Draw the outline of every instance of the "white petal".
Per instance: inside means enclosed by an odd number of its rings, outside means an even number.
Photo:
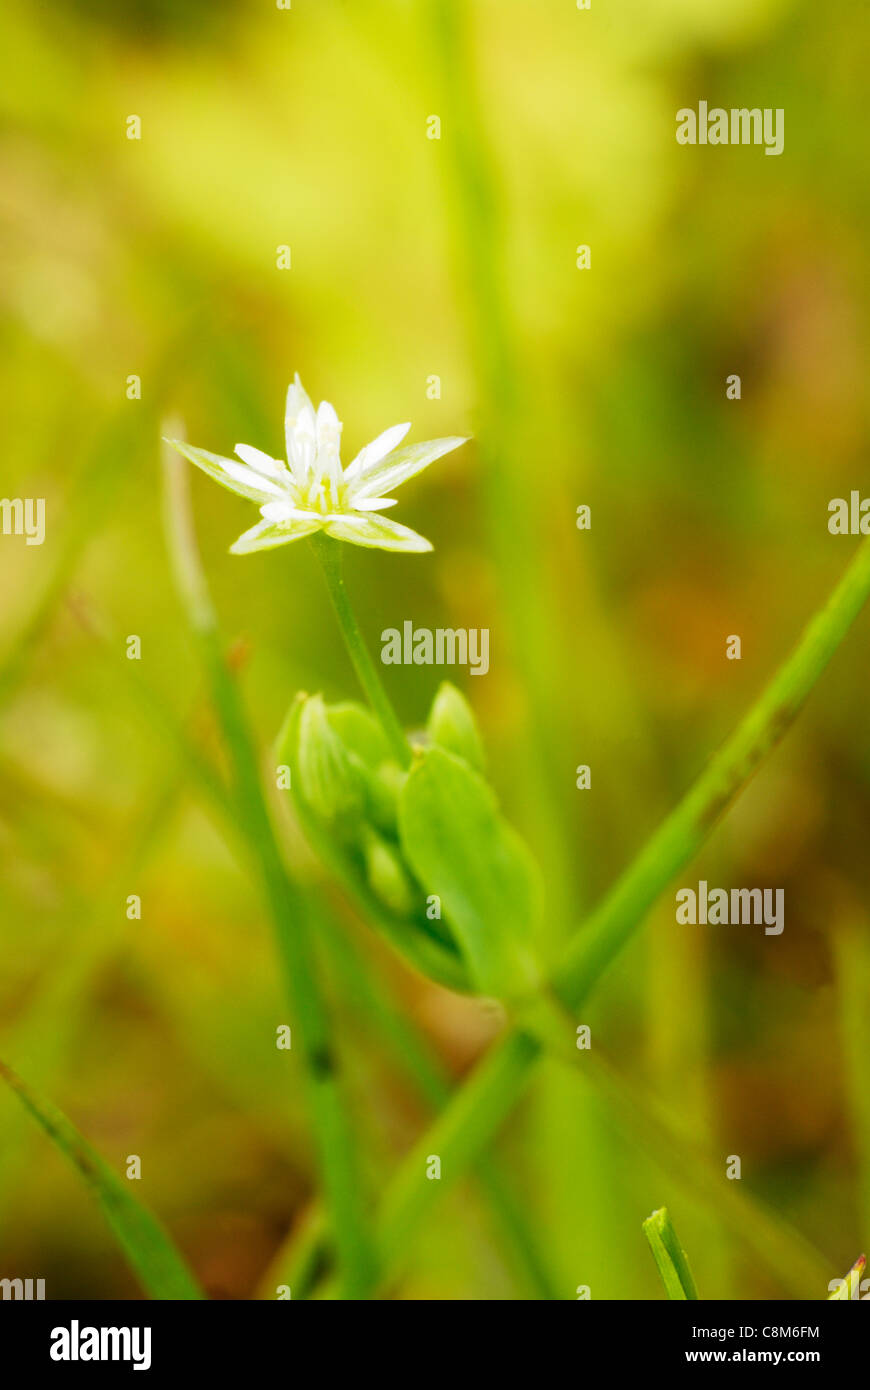
[[[285,495],[285,490],[272,481],[246,465],[177,440],[165,440],[221,485],[237,494],[258,502]]]
[[[303,432],[311,436],[310,460],[313,465],[315,436],[314,411],[311,401],[304,389],[297,372],[293,383],[288,386],[285,408],[285,438],[288,462],[299,484],[305,481],[305,465],[307,461],[308,446],[306,446],[305,457],[300,456],[296,441],[300,422],[304,421]]]
[[[429,551],[433,548],[430,542],[409,528],[385,518],[374,515],[356,515],[350,513],[326,517],[325,531],[331,537],[358,545],[393,551],[422,552]]]
[[[351,504],[356,507],[363,497],[382,495],[392,491],[395,487],[421,471],[432,462],[466,442],[466,437],[447,437],[407,446],[392,453],[375,466],[368,468],[353,490]]]
[[[264,549],[273,548],[292,542],[320,528],[323,518],[318,516],[308,520],[295,519],[283,522],[262,521],[239,537],[230,548],[231,554],[245,554]]]
[[[336,486],[341,480],[340,448],[341,424],[332,405],[325,401],[320,403],[316,418],[317,444],[317,468],[319,477],[330,479]]]
[[[295,507],[291,500],[269,502],[260,508],[261,515],[267,520],[274,522],[281,522],[295,519],[300,520],[313,520],[320,521],[323,515]]]
[[[243,444],[236,444],[234,451],[248,466],[265,475],[276,479],[287,478],[287,468],[283,462],[275,459],[255,447]]]
[[[319,437],[321,428],[331,429],[341,431],[341,423],[333,406],[328,401],[322,401],[318,408],[316,416]]]
[[[397,505],[398,499],[394,498],[363,498],[354,502],[354,510],[364,511],[368,512],[381,511],[393,506]]]
[[[403,423],[389,428],[364,447],[344,472],[347,481],[367,476],[368,472],[397,447],[410,428],[410,423]]]
[[[317,453],[316,419],[312,407],[304,407],[297,419],[290,450],[290,467],[299,486],[305,486],[314,475]]]

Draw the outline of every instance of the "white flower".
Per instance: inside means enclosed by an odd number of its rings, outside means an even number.
[[[234,447],[241,463],[176,440],[165,441],[223,486],[260,504],[261,521],[232,544],[231,553],[243,554],[288,543],[320,529],[333,538],[359,545],[395,551],[424,552],[432,549],[431,543],[411,529],[377,514],[397,501],[385,495],[437,459],[467,441],[461,437],[449,437],[398,448],[411,424],[392,426],[363,448],[347,468],[341,468],[340,439],[342,426],[332,405],[323,401],[316,412],[297,375],[287,391],[285,418],[287,464],[243,443]]]

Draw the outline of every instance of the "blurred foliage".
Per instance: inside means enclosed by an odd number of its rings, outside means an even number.
[[[280,451],[283,390],[294,371],[345,420],[345,458],[394,420],[413,419],[412,440],[466,432],[479,438],[403,491],[399,517],[436,541],[434,557],[348,553],[347,578],[372,644],[385,627],[490,627],[491,671],[463,683],[484,736],[492,784],[545,868],[552,950],[696,774],[843,569],[854,542],[827,534],[827,501],[863,484],[867,428],[867,183],[862,178],[867,14],[842,0],[820,7],[803,0],[634,0],[581,12],[568,0],[296,0],[288,12],[267,3],[6,3],[0,23],[0,232],[3,250],[4,496],[46,497],[46,544],[0,539],[0,918],[0,1053],[59,1104],[119,1172],[128,1152],[143,1155],[142,1195],[171,1228],[211,1296],[250,1297],[317,1187],[302,1103],[273,1037],[285,1014],[262,907],[241,854],[181,741],[220,767],[222,753],[169,575],[160,522],[157,435],[172,414],[202,446],[227,453],[236,439]],[[744,1181],[844,1269],[870,1237],[870,1136],[864,1040],[870,967],[866,825],[870,765],[865,615],[796,729],[711,841],[688,881],[784,887],[787,927],[781,939],[738,928],[686,934],[666,897],[588,1010],[596,1045],[665,1104],[679,1129],[743,1160]],[[666,1199],[707,1297],[766,1297],[782,1290],[747,1258],[720,1214],[693,1199],[588,1086],[554,1066],[544,1070],[499,1144],[566,1297],[587,1283],[596,1297],[660,1297],[639,1220]],[[357,698],[320,578],[304,544],[240,560],[226,549],[251,516],[245,504],[196,477],[193,492],[204,560],[269,770],[269,747],[296,690]],[[0,1272],[45,1276],[50,1297],[139,1296],[73,1177],[0,1096]],[[353,991],[325,954],[374,1195],[427,1116],[388,1051],[360,1022]],[[472,1182],[448,1200],[398,1292],[405,1298],[512,1298],[518,1289]],[[454,1077],[460,1077],[500,1027],[491,1006],[426,985],[366,934],[343,898],[329,889],[330,911]],[[673,113],[698,101],[785,108],[785,153],[676,146]],[[438,684],[426,667],[384,668],[403,720],[420,728]],[[447,14],[468,73],[452,88],[439,55]],[[321,872],[292,824],[285,826],[297,872],[318,881]],[[743,400],[725,401],[727,373],[742,374]],[[725,661],[725,636],[742,635],[743,660]],[[576,764],[592,765],[592,790],[574,789]],[[142,894],[142,922],[124,917],[129,893]],[[142,636],[142,662],[124,658],[129,633]],[[578,504],[592,506],[592,531],[575,530]],[[577,244],[592,246],[592,270],[575,269]],[[142,401],[124,398],[129,374],[142,376]],[[429,114],[442,115],[442,140],[425,139]],[[292,246],[292,270],[275,269],[278,245]],[[142,141],[125,138],[127,115],[141,116]]]

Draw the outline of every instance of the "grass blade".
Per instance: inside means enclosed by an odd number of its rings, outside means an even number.
[[[663,1206],[643,1222],[643,1229],[650,1246],[669,1299],[676,1300],[698,1300],[698,1295],[687,1259],[667,1210]]]
[[[60,1110],[37,1094],[6,1064],[0,1061],[0,1075],[57,1147],[72,1164],[95,1194],[111,1229],[146,1291],[153,1298],[163,1300],[200,1300],[204,1294],[161,1224],[149,1210],[131,1196],[124,1183]]]

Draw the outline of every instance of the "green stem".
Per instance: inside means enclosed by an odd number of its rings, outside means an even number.
[[[865,540],[824,608],[807,627],[795,649],[719,753],[571,943],[554,980],[554,989],[566,1005],[576,1009],[588,996],[613,958],[643,921],[650,906],[697,851],[759,766],[786,732],[870,594],[870,542]],[[435,1203],[479,1155],[523,1093],[542,1050],[538,1040],[515,1030],[486,1057],[402,1165],[386,1196],[379,1226],[380,1247],[386,1267],[414,1246],[417,1227]],[[428,1153],[440,1155],[442,1180],[436,1183],[426,1181],[423,1161]]]
[[[276,932],[277,945],[305,1071],[310,1106],[341,1270],[341,1294],[347,1298],[364,1297],[376,1280],[375,1254],[364,1213],[355,1146],[342,1089],[330,1022],[315,968],[304,896],[287,874],[262,787],[256,752],[239,693],[224,658],[222,641],[196,548],[183,463],[167,449],[164,453],[167,487],[167,532],[179,593],[199,646],[232,765],[238,811],[258,867]]]
[[[434,1199],[432,1187],[442,1189],[438,1196],[475,1162],[516,1104],[542,1050],[536,1039],[516,1031],[487,1054],[468,1082],[460,1087],[437,1120],[402,1163],[387,1192],[379,1218],[379,1247],[386,1271],[414,1249],[417,1231]],[[428,1155],[437,1155],[441,1162],[441,1180],[435,1183],[426,1179]]]
[[[403,730],[372,660],[355,616],[342,576],[343,543],[330,538],[321,533],[315,533],[311,542],[323,570],[332,603],[350,656],[360,683],[371,706],[380,721],[393,753],[402,768],[409,767],[411,760],[411,751]]]
[[[710,761],[706,769],[571,942],[554,979],[555,991],[574,1008],[582,1003],[663,890],[694,857],[724,813],[789,728],[870,594],[870,541],[864,541],[824,609],[809,623],[799,642],[740,725]]]

